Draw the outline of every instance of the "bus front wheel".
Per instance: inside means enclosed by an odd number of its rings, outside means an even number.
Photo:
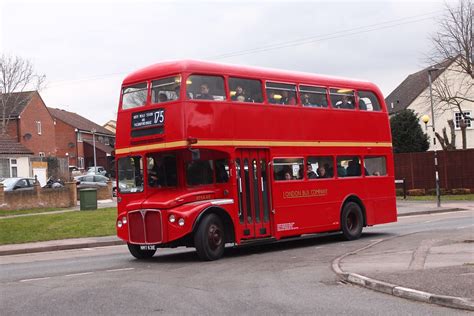
[[[196,248],[197,253],[201,260],[210,261],[219,259],[223,255],[225,246],[224,229],[221,219],[215,214],[209,214],[204,217],[200,223],[195,233],[194,238],[194,244]]]
[[[154,253],[155,255],[156,250],[144,250],[140,249],[140,245],[138,245],[127,243],[129,251],[132,255],[133,256],[138,259],[147,259],[153,257]]]
[[[363,227],[363,214],[361,208],[357,203],[353,202],[349,202],[344,205],[342,212],[341,219],[341,226],[344,239],[349,240],[353,240],[357,239],[361,236]]]

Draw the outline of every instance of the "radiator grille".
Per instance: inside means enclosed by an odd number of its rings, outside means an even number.
[[[137,211],[133,211],[128,213],[129,232],[129,239],[131,243],[140,244],[156,244],[161,243],[163,238],[162,229],[161,212],[157,210],[139,210]]]

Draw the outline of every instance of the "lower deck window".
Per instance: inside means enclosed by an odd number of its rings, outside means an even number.
[[[308,157],[307,162],[307,179],[315,179],[332,178],[334,173],[333,162],[333,157]]]
[[[360,158],[357,156],[351,156],[349,157],[337,157],[337,173],[338,177],[354,177],[361,176],[361,169]]]
[[[278,181],[299,180],[303,179],[304,168],[303,167],[303,158],[279,158],[274,160],[273,164],[274,166],[274,178]]]
[[[386,165],[386,161],[385,157],[365,157],[364,160],[364,166],[368,176],[383,176],[387,175]]]

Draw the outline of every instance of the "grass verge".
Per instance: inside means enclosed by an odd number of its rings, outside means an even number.
[[[442,201],[474,201],[474,194],[467,194],[463,195],[442,195],[441,198]],[[435,201],[437,197],[433,195],[427,195],[425,196],[407,196],[407,200],[410,201]],[[399,200],[403,200],[403,196],[397,196],[398,201]]]
[[[0,220],[0,245],[53,240],[72,238],[94,237],[116,235],[115,222],[117,211],[115,207],[112,208],[106,208],[93,211],[82,211],[54,214],[46,214],[39,216],[30,216],[14,218],[9,218]]]
[[[36,209],[16,210],[1,210],[0,213],[0,217],[2,217],[14,215],[33,214],[49,212],[52,212],[61,210],[63,209],[57,208],[38,208],[40,209]]]

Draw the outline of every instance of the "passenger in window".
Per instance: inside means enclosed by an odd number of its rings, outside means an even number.
[[[174,89],[175,95],[176,96],[172,99],[175,100],[179,99],[180,93],[180,86],[178,84]]]
[[[346,171],[347,176],[360,176],[361,174],[359,158],[355,157],[350,161],[349,162]]]
[[[284,180],[292,180],[292,177],[290,173],[289,172],[285,172],[284,176]]]
[[[307,173],[308,179],[315,179],[317,178],[317,174],[313,171],[312,166],[313,165],[309,164],[307,166]]]
[[[328,164],[330,163],[325,163],[324,166],[328,179],[329,178],[333,177],[333,167]]]
[[[247,101],[247,97],[246,97],[244,89],[239,85],[236,88],[236,92],[234,96],[233,95],[231,99],[234,101],[243,102]]]
[[[338,161],[337,168],[337,173],[338,177],[344,177],[348,174],[346,174],[346,170]]]
[[[347,109],[352,109],[354,108],[353,104],[352,99],[350,96],[346,95],[343,95],[341,100],[337,102],[335,106],[336,108]]]
[[[213,100],[214,99],[212,95],[209,92],[209,87],[207,83],[202,83],[200,87],[200,91],[201,93],[196,96],[196,99],[211,100]]]
[[[284,90],[282,92],[282,97],[280,101],[280,104],[289,105],[294,105],[296,104],[296,100],[293,95],[290,98],[288,91]]]
[[[269,90],[268,93],[268,102],[271,104],[276,104],[278,103],[276,99],[275,98],[275,92],[273,90]]]
[[[165,102],[168,101],[168,98],[166,94],[164,93],[159,93],[158,97],[159,101],[159,103]]]
[[[327,178],[326,168],[325,170],[324,166],[320,166],[317,170],[318,174],[318,178]]]
[[[305,94],[302,95],[302,104],[306,106],[308,106],[312,105],[310,99],[309,95],[305,93]]]

